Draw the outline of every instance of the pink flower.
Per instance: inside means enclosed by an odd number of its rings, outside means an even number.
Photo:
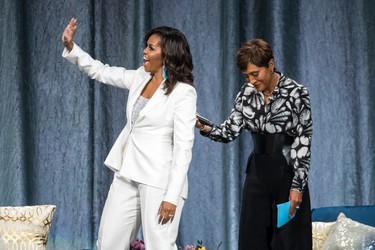
[[[135,240],[131,242],[130,246],[130,250],[145,250],[145,246],[143,241],[141,240]]]

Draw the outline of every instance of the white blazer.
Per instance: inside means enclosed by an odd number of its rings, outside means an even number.
[[[170,94],[166,96],[162,84],[157,90],[140,113],[137,121],[132,125],[131,116],[134,104],[145,86],[152,76],[141,67],[136,70],[127,70],[122,67],[111,67],[94,59],[75,44],[71,52],[64,49],[62,56],[75,65],[91,78],[104,83],[129,90],[126,111],[127,123],[115,142],[104,163],[107,167],[121,175],[129,178],[134,181],[166,190],[165,201],[177,204],[179,197],[186,198],[188,185],[187,176],[189,166],[192,156],[192,150],[194,138],[194,128],[196,117],[196,102],[197,96],[194,86],[178,82]]]

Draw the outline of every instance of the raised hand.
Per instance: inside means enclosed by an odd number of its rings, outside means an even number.
[[[70,51],[72,50],[74,45],[73,42],[73,38],[76,32],[77,24],[77,20],[76,18],[72,18],[69,23],[66,27],[62,35],[62,42],[65,47]]]

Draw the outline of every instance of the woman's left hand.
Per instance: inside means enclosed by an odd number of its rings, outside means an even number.
[[[303,193],[300,192],[296,190],[291,190],[290,192],[289,199],[291,203],[289,213],[289,217],[293,217],[300,205],[302,201],[302,199]]]
[[[176,210],[176,205],[166,201],[163,201],[160,206],[158,212],[159,217],[158,221],[159,225],[160,223],[163,225],[170,221],[172,222],[174,218]]]

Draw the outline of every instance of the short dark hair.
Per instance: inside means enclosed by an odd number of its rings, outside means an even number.
[[[249,63],[251,63],[259,67],[267,67],[270,60],[274,58],[272,50],[268,43],[261,39],[252,39],[241,46],[237,53],[236,57],[237,67],[242,71],[246,70]]]
[[[160,37],[160,43],[162,56],[164,64],[166,68],[168,77],[165,83],[165,87],[166,95],[170,94],[178,81],[192,85],[193,83],[194,77],[192,73],[193,67],[192,57],[187,39],[182,32],[174,28],[169,27],[165,26],[161,26],[155,28],[148,32],[145,38],[145,44],[147,47],[147,42],[150,37],[155,34]]]

